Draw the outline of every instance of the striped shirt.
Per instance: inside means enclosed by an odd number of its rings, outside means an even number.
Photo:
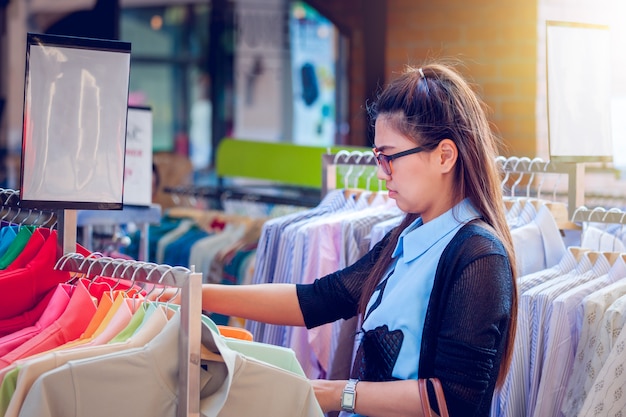
[[[544,361],[547,341],[552,330],[548,326],[552,311],[551,302],[559,295],[581,284],[606,273],[609,267],[607,261],[602,262],[602,257],[594,264],[585,252],[575,269],[566,275],[534,288],[522,295],[522,300],[531,303],[531,350],[529,376],[529,394],[527,404],[529,415],[535,415],[534,411],[539,397],[539,388]]]
[[[521,417],[526,417],[527,401],[529,386],[531,323],[531,311],[529,299],[522,303],[521,296],[518,305],[518,315],[516,331],[516,336],[510,368],[502,388],[496,394],[492,403],[492,416]],[[518,278],[518,293],[522,294],[541,284],[555,280],[573,270],[577,264],[577,260],[573,253],[568,250],[559,263],[551,268]]]
[[[288,260],[282,259],[278,259],[279,240],[282,232],[288,225],[306,219],[317,216],[322,216],[333,212],[339,209],[345,205],[346,201],[342,190],[333,190],[327,194],[317,207],[307,210],[269,220],[263,225],[255,259],[255,267],[252,282],[254,284],[273,282],[273,278],[277,267],[281,262],[285,262]],[[252,332],[256,341],[263,341],[264,323],[257,322],[252,320],[246,320],[246,328]]]
[[[572,367],[571,375],[566,385],[566,390],[561,409],[561,415],[569,417],[577,416],[587,394],[600,370],[594,367],[597,356],[606,349],[598,339],[603,321],[604,314],[611,304],[626,293],[626,280],[622,279],[597,291],[584,298],[578,310],[579,317],[577,319],[582,325]],[[626,269],[626,264],[621,256],[609,271],[610,275],[620,276],[619,269]],[[621,275],[626,277],[626,271]]]
[[[552,311],[548,326],[549,331],[545,351],[545,355],[538,392],[538,398],[534,416],[553,416],[558,415],[565,393],[567,381],[570,374],[578,341],[578,330],[579,326],[576,321],[576,310],[586,296],[614,282],[615,276],[608,273],[611,268],[610,262],[601,254],[594,264],[593,270],[600,274],[606,269],[606,273],[590,280],[567,291],[556,297],[551,305]]]

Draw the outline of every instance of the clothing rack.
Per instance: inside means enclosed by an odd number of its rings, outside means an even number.
[[[599,223],[618,224],[626,225],[626,211],[616,208],[612,208],[607,210],[601,207],[590,209],[584,206],[580,206],[575,211],[572,217],[573,222]]]
[[[83,274],[87,278],[93,278],[99,275],[145,283],[180,288],[181,292],[180,314],[181,320],[179,343],[179,375],[177,417],[200,417],[200,359],[202,322],[201,293],[202,275],[186,268],[122,259],[115,259],[94,254],[94,257],[86,257],[76,252],[77,210],[66,209],[46,210],[20,207],[19,190],[0,189],[0,212],[5,213],[9,221],[14,222],[23,213],[27,213],[19,222],[33,224],[27,219],[37,212],[38,218],[43,217],[43,213],[49,213],[50,217],[46,221],[55,220],[51,227],[57,226],[58,260],[55,269]],[[8,214],[17,213],[9,218]]]
[[[531,159],[527,157],[508,157],[499,156],[496,160],[500,163],[505,174],[503,185],[509,178],[510,174],[520,174],[513,185],[511,194],[515,194],[515,186],[519,185],[525,174],[531,174],[528,186],[529,188],[535,175],[554,174],[564,174],[568,176],[567,193],[567,210],[571,220],[577,207],[583,206],[585,197],[584,184],[585,167],[583,163],[562,163],[551,161],[544,161],[540,158]],[[537,189],[539,194],[541,191],[541,187],[543,183],[543,178]],[[554,191],[556,194],[556,185]]]
[[[552,161],[544,161],[539,158],[531,159],[527,157],[508,157],[499,156],[496,160],[500,163],[506,176],[504,184],[511,174],[520,174],[513,185],[518,185],[525,174],[531,174],[531,180],[538,174],[562,174],[568,176],[568,191],[567,195],[568,201],[568,212],[570,219],[576,208],[584,205],[584,177],[585,173],[584,164],[580,163],[559,163]],[[341,150],[335,154],[327,153],[322,155],[322,197],[330,190],[337,188],[339,183],[338,168],[344,165],[349,166],[352,170],[356,165],[366,168],[356,173],[349,171],[344,175],[343,187],[348,188],[353,185],[355,189],[363,185],[366,189],[370,189],[372,179],[376,174],[375,170],[367,171],[368,166],[376,167],[376,160],[372,152],[364,151],[353,151]],[[383,187],[379,185],[379,189]]]
[[[338,187],[339,183],[338,168],[341,166],[349,166],[349,170],[343,175],[343,188],[361,188],[370,189],[372,179],[376,177],[376,169],[368,169],[368,167],[376,167],[376,160],[374,154],[370,151],[365,151],[355,150],[351,151],[345,150],[341,150],[336,153],[326,153],[322,155],[322,197],[326,195],[329,191]],[[354,166],[359,166],[363,168],[354,172]],[[378,189],[382,189],[382,184],[378,183]]]
[[[309,189],[298,187],[278,185],[266,186],[251,186],[231,187],[223,185],[217,186],[204,186],[184,185],[186,186],[166,187],[164,191],[171,194],[188,197],[208,199],[217,203],[219,209],[223,208],[221,203],[226,199],[242,200],[261,203],[292,205],[306,207],[315,207],[320,201],[317,189]]]
[[[140,231],[140,236],[138,254],[137,260],[142,261],[148,260],[148,252],[149,228],[150,224],[158,224],[161,220],[162,213],[161,206],[157,204],[152,204],[149,206],[126,206],[121,210],[80,210],[77,214],[77,226],[83,227],[82,234],[82,242],[84,246],[91,249],[93,246],[93,236],[94,226],[116,226],[132,222],[137,224]]]
[[[181,304],[180,308],[181,320],[179,343],[179,376],[177,417],[200,417],[200,371],[202,314],[201,301],[202,274],[183,267],[158,264],[99,256],[84,256],[80,254],[71,252],[63,255],[56,263],[55,269],[82,274],[87,278],[102,276],[162,286],[181,288]],[[161,291],[158,287],[154,291]]]
[[[179,388],[177,417],[200,417],[200,375],[201,323],[201,295],[202,275],[186,268],[104,257],[97,254],[87,257],[71,251],[67,251],[67,247],[76,248],[76,216],[73,210],[52,210],[24,209],[20,207],[19,191],[10,189],[0,189],[0,219],[6,219],[11,223],[16,223],[19,216],[19,224],[37,225],[39,219],[43,219],[40,225],[45,225],[55,218],[60,218],[63,230],[74,230],[69,239],[67,233],[59,238],[60,247],[64,250],[63,255],[58,258],[55,269],[83,274],[86,278],[94,278],[98,276],[104,276],[137,282],[181,288],[181,322],[179,342]],[[38,216],[31,221],[33,215]],[[73,213],[66,215],[68,211]]]
[[[76,245],[77,224],[76,217],[76,210],[62,209],[54,209],[44,210],[30,207],[27,209],[21,207],[20,191],[11,189],[0,189],[1,212],[8,211],[0,217],[0,220],[7,220],[21,224],[25,223],[33,213],[38,213],[37,219],[41,218],[43,213],[47,213],[51,216],[41,225],[48,225],[57,228],[58,256],[59,257],[66,253],[75,251]],[[8,217],[11,212],[17,210],[14,217]],[[37,225],[37,223],[29,221],[29,224]],[[24,216],[19,220],[20,215]],[[50,223],[53,219],[54,223]]]
[[[53,227],[56,223],[56,213],[51,210],[43,210],[30,208],[24,209],[20,207],[20,194],[19,190],[0,188],[0,220],[19,225],[31,225]]]

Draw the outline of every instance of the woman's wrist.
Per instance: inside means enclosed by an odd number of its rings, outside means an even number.
[[[359,381],[358,379],[349,379],[344,387],[342,391],[340,404],[341,410],[349,412],[354,413],[356,408],[357,394],[356,388]]]

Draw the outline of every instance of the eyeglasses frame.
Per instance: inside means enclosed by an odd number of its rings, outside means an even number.
[[[427,150],[423,147],[417,147],[390,155],[386,155],[382,153],[375,147],[372,150],[375,156],[379,166],[381,167],[384,173],[388,175],[392,175],[392,161],[398,158],[409,155],[418,153]],[[389,167],[389,172],[385,169],[387,164]],[[382,160],[386,161],[386,165],[382,163]]]

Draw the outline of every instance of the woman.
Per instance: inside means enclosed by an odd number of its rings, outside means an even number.
[[[453,68],[440,64],[431,64],[418,69],[410,68],[386,87],[370,110],[375,129],[375,152],[378,162],[378,178],[385,181],[390,196],[406,214],[405,219],[367,254],[353,265],[322,278],[309,285],[271,284],[233,286],[207,285],[203,286],[203,309],[269,323],[312,327],[359,314],[361,329],[350,381],[312,380],[318,401],[325,412],[342,410],[359,415],[376,416],[420,416],[421,408],[417,378],[438,377],[442,383],[451,416],[488,416],[495,387],[503,381],[511,357],[516,314],[515,268],[511,237],[505,221],[499,174],[495,160],[497,153],[496,144],[481,103],[465,80]]]

